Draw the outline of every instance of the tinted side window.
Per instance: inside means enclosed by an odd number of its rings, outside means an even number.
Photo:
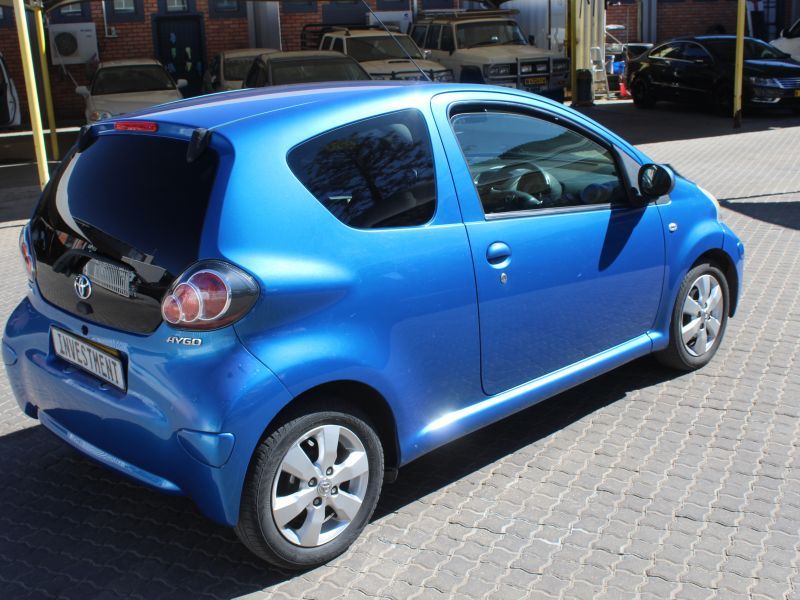
[[[438,49],[439,46],[438,42],[440,34],[442,27],[441,25],[430,25],[426,38],[424,47],[428,49]]]
[[[360,121],[323,134],[294,148],[288,155],[288,163],[294,174],[303,184],[334,216],[347,225],[364,229],[421,225],[426,223],[434,216],[436,201],[433,158],[428,130],[422,115],[417,110],[409,109]]]
[[[333,51],[337,51],[343,53],[344,53],[344,47],[343,40],[340,38],[335,38],[333,42],[332,49]]]
[[[427,25],[420,26],[415,26],[411,32],[411,36],[415,43],[420,47],[424,47],[424,44],[427,31]]]
[[[444,51],[450,52],[454,50],[454,44],[452,27],[448,26],[444,26],[442,30],[441,41],[441,50]]]
[[[668,44],[651,52],[650,56],[655,58],[670,59],[678,59],[682,58],[679,45],[675,44]]]
[[[626,200],[626,192],[611,152],[577,132],[551,122],[523,114],[502,112],[456,114],[452,119],[452,125],[468,165],[486,214],[585,205],[620,203]]]
[[[690,43],[683,44],[682,57],[686,60],[693,61],[698,60],[711,61],[711,57],[703,48],[696,44]]]

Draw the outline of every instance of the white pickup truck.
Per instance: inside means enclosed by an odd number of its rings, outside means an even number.
[[[556,52],[543,50],[533,46],[523,34],[513,16],[518,12],[514,10],[476,10],[472,11],[452,11],[421,14],[410,30],[411,37],[420,47],[430,52],[433,59],[452,70],[456,81],[468,83],[483,83],[523,89],[563,102],[565,88],[569,77],[569,59]]]

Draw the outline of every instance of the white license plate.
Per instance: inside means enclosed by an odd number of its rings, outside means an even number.
[[[121,360],[108,352],[101,350],[96,347],[77,337],[55,328],[51,328],[51,336],[55,352],[58,356],[118,388],[124,392],[126,388],[123,365]]]

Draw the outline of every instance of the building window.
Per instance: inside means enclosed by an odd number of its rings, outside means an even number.
[[[128,14],[135,13],[136,11],[134,0],[113,0],[113,9],[116,14]]]
[[[106,17],[109,23],[118,23],[140,21],[144,21],[143,0],[105,0]]]
[[[223,18],[246,17],[246,8],[244,0],[209,0],[209,13],[212,18]]]
[[[90,2],[76,2],[74,3],[65,5],[56,10],[52,11],[49,16],[49,21],[52,23],[87,22],[91,21]]]
[[[166,12],[188,12],[188,0],[166,0]]]
[[[281,5],[284,12],[316,12],[317,8],[315,0],[282,0]]]

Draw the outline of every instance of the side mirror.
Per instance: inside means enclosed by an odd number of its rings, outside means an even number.
[[[778,33],[778,37],[780,38],[784,38],[788,36],[786,36],[786,31],[785,29],[781,29]]]
[[[531,46],[535,46],[535,36],[533,35],[529,35],[528,38],[528,42]]]
[[[176,83],[177,88],[180,89],[184,88],[188,86],[188,81],[185,79],[178,79]]]
[[[655,199],[668,194],[674,189],[675,183],[675,176],[671,169],[665,166],[657,164],[650,163],[642,166],[639,171],[638,177],[639,191],[642,197],[648,201]]]
[[[84,86],[77,86],[75,89],[75,93],[85,98],[89,97],[90,93],[88,87]]]
[[[423,50],[423,57],[425,60],[429,60],[430,59],[432,55],[431,50]]]

